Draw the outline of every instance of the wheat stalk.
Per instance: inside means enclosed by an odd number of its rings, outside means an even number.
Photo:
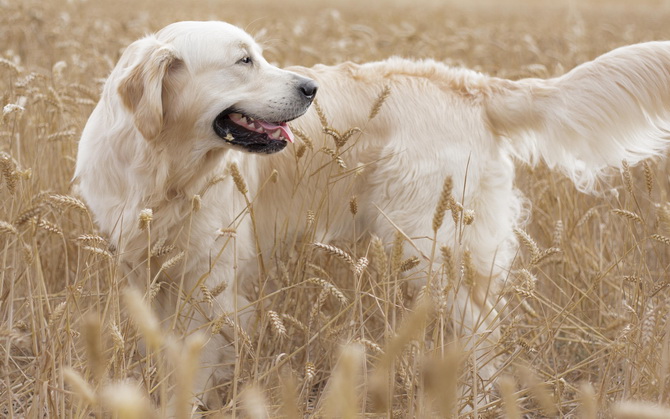
[[[441,226],[443,222],[446,212],[450,207],[450,202],[453,200],[452,195],[453,186],[453,182],[451,177],[446,177],[444,181],[442,190],[434,214],[432,226],[434,232],[436,233]]]
[[[622,216],[632,221],[638,222],[641,223],[643,222],[642,218],[637,214],[633,212],[627,210],[619,209],[612,209],[611,212],[618,215]]]
[[[339,289],[329,282],[321,278],[315,277],[307,278],[307,282],[315,284],[321,286],[323,290],[332,295],[339,301],[342,306],[346,306],[348,304],[348,300],[346,297]]]
[[[70,196],[54,194],[47,197],[48,201],[53,204],[61,208],[74,209],[79,210],[84,212],[88,212],[86,205],[80,200],[76,198]]]
[[[351,268],[355,271],[357,264],[354,260],[353,257],[343,250],[335,246],[331,245],[324,244],[322,243],[316,242],[312,245],[325,251],[329,254],[336,257],[344,262]]]
[[[371,120],[377,116],[382,106],[386,101],[390,95],[391,89],[390,85],[385,85],[384,87],[376,99],[372,107],[368,116],[368,120]]]
[[[281,338],[285,337],[287,333],[285,325],[283,323],[281,318],[275,311],[269,310],[267,313],[270,319],[270,323],[274,332],[277,336]]]

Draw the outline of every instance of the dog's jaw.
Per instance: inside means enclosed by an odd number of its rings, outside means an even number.
[[[282,150],[286,147],[287,142],[293,142],[294,138],[293,134],[288,126],[285,122],[270,122],[257,118],[252,117],[240,112],[232,110],[226,110],[217,116],[213,124],[214,132],[227,143],[251,153],[273,154]]]

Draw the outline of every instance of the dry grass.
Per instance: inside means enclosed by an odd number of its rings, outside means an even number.
[[[85,1],[0,0],[0,181],[0,416],[13,418],[98,417],[164,417],[171,386],[182,396],[193,376],[203,335],[175,336],[153,316],[149,303],[159,288],[176,286],[158,274],[147,286],[146,295],[126,293],[115,253],[97,233],[85,206],[71,194],[70,182],[79,134],[98,97],[101,82],[117,60],[121,49],[138,37],[177,19],[221,19],[237,24],[259,36],[269,60],[281,66],[377,60],[395,54],[418,58],[429,57],[507,77],[553,76],[614,47],[640,41],[670,38],[670,9],[661,2],[593,1],[578,7],[512,0],[471,5],[427,1],[414,8],[407,2],[349,2],[329,5],[324,1],[293,7],[279,1],[215,2]],[[652,162],[628,169],[604,183],[602,197],[579,195],[567,180],[544,169],[519,168],[519,184],[532,204],[532,223],[518,234],[524,246],[508,282],[501,341],[489,351],[501,354],[499,387],[485,387],[473,379],[474,353],[448,344],[449,296],[469,278],[467,267],[451,266],[449,248],[440,248],[444,258],[443,274],[451,280],[446,290],[425,288],[417,299],[423,303],[412,309],[400,274],[417,263],[402,253],[402,234],[388,254],[379,240],[282,249],[283,258],[272,274],[277,290],[263,296],[256,329],[244,331],[228,316],[214,320],[213,331],[233,330],[239,356],[226,407],[207,413],[213,417],[442,417],[457,413],[484,416],[668,417],[670,344],[668,315],[670,248],[670,189],[666,162]],[[474,220],[446,196],[434,223],[442,224],[447,207],[458,224]],[[152,249],[153,256],[164,255],[166,263],[184,256],[165,243]],[[177,397],[171,409],[179,418],[191,415],[187,397]],[[336,140],[335,160],[348,137],[364,133],[325,131]],[[201,289],[202,304],[209,304],[225,285]],[[388,93],[380,92],[379,106],[371,104],[371,119]],[[485,396],[486,401],[468,412],[467,405]],[[356,200],[343,203],[356,218]],[[308,214],[306,230],[320,214]],[[151,213],[141,220],[150,232]],[[234,241],[234,230],[220,233]],[[239,191],[247,189],[240,176]]]

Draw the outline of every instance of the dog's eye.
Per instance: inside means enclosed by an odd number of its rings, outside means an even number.
[[[238,63],[241,64],[251,64],[252,62],[252,60],[250,56],[245,56],[245,57],[239,60]]]

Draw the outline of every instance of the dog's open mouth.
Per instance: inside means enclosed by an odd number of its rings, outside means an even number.
[[[233,145],[238,146],[249,152],[272,154],[285,148],[288,142],[294,142],[294,136],[286,122],[272,122],[260,120],[241,113],[235,112],[223,111],[214,121],[213,128],[217,135],[227,142]]]

